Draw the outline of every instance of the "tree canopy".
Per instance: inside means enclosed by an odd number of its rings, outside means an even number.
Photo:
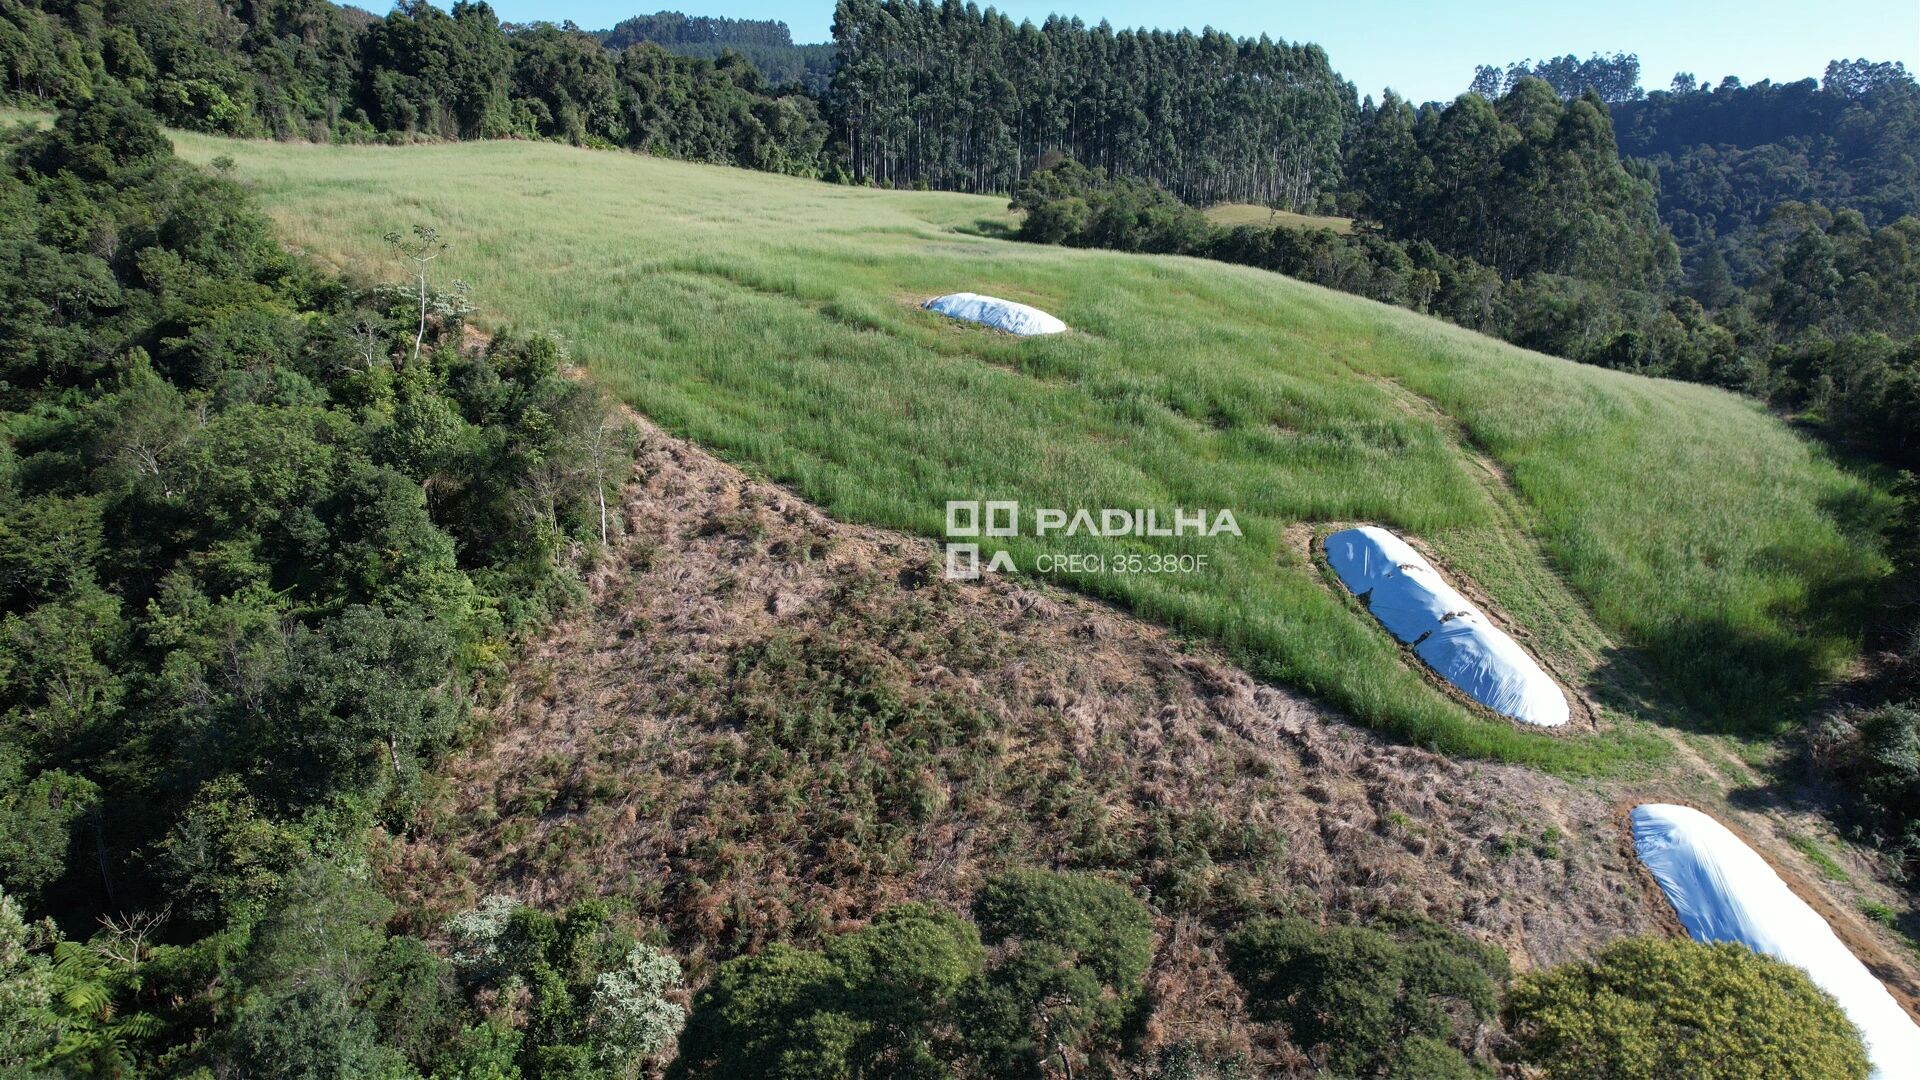
[[[1518,979],[1507,1007],[1518,1059],[1559,1080],[1636,1080],[1679,1075],[1707,1080],[1744,1080],[1796,1076],[1862,1080],[1869,1070],[1861,1038],[1831,997],[1813,985],[1804,972],[1735,943],[1702,944],[1686,940],[1627,939],[1605,947],[1591,961],[1573,963]]]
[[[952,190],[1005,192],[1060,152],[1115,175],[1153,180],[1189,202],[1278,201],[1300,208],[1338,181],[1340,140],[1355,97],[1318,46],[1206,33],[1116,30],[1055,15],[1037,27],[951,0],[840,0],[833,25],[840,57],[826,102],[851,177],[892,186],[920,185]]]
[[[681,56],[637,37],[616,50],[572,26],[502,24],[487,3],[461,0],[445,11],[424,0],[405,0],[380,19],[324,0],[283,0],[188,9],[164,0],[116,0],[75,10],[34,0],[0,8],[0,100],[76,105],[113,86],[155,111],[168,125],[223,134],[321,140],[551,138],[580,144],[613,145],[674,157],[806,175],[818,174],[826,132],[814,100],[803,93],[771,90],[763,74],[741,55]]]
[[[464,303],[440,290],[353,290],[286,252],[238,184],[175,160],[153,114],[111,84],[40,132],[10,132],[0,179],[0,693],[0,959],[0,995],[29,1001],[45,1023],[0,1025],[0,1059],[69,1075],[183,1074],[202,1064],[261,1076],[359,1077],[430,1068],[471,1017],[439,963],[419,940],[386,932],[393,909],[351,857],[369,826],[404,821],[434,760],[463,733],[470,700],[497,676],[506,647],[577,591],[577,558],[601,538],[597,504],[627,458],[618,422],[595,392],[561,375],[556,342],[506,333],[462,347]],[[576,1019],[526,1041],[533,1057],[556,1045],[660,1048],[659,1026],[629,1002],[665,977],[624,946],[568,973]],[[87,939],[37,932],[52,967],[21,957],[15,897]]]

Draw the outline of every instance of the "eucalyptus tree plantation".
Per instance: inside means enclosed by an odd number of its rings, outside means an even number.
[[[1056,152],[1115,174],[1154,180],[1189,202],[1250,201],[1301,207],[1338,180],[1341,138],[1355,107],[1353,87],[1338,77],[1321,47],[1262,38],[1240,40],[1218,32],[1121,30],[1056,16],[1037,26],[950,0],[944,3],[843,0],[836,9],[834,32],[841,56],[827,99],[831,120],[844,149],[843,165],[857,181],[969,191],[1007,191]]]

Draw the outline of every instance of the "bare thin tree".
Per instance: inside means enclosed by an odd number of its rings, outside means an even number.
[[[383,328],[378,320],[370,313],[364,313],[349,328],[361,355],[365,369],[371,371],[375,365],[378,346]]]
[[[412,356],[413,362],[417,364],[424,339],[428,310],[427,272],[429,264],[443,253],[447,246],[438,236],[437,230],[425,225],[414,225],[411,239],[396,230],[385,234],[385,239],[396,254],[414,264],[417,290],[419,321]]]

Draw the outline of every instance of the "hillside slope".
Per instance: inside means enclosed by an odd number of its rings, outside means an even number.
[[[1213,653],[1068,592],[996,578],[958,583],[942,579],[933,542],[833,521],[779,487],[755,481],[698,448],[648,427],[610,556],[592,572],[592,597],[522,655],[473,748],[452,758],[410,833],[375,846],[383,882],[422,932],[496,894],[550,909],[601,896],[662,933],[698,986],[720,960],[782,942],[811,947],[904,899],[960,908],[988,874],[1029,864],[1090,870],[1123,880],[1158,912],[1146,1050],[1184,1039],[1271,1070],[1306,1069],[1277,1027],[1253,1022],[1223,959],[1223,936],[1248,917],[1282,910],[1360,921],[1414,912],[1505,949],[1520,970],[1566,962],[1621,936],[1677,931],[1670,909],[1634,861],[1621,813],[1642,800],[1682,801],[1708,808],[1752,840],[1898,993],[1910,999],[1920,983],[1894,936],[1859,913],[1892,895],[1841,847],[1853,876],[1833,882],[1794,847],[1826,831],[1807,811],[1723,800],[1724,777],[1696,759],[1653,779],[1620,783],[1559,780],[1515,765],[1465,763],[1365,734],[1296,695],[1257,683]]]
[[[1885,501],[1750,403],[1716,391],[1586,368],[1504,346],[1431,320],[1257,272],[1183,260],[1028,247],[983,236],[1005,226],[997,200],[851,189],[737,171],[543,145],[486,143],[394,149],[255,144],[182,137],[188,158],[232,157],[298,246],[349,269],[398,278],[379,237],[417,222],[434,225],[454,246],[434,268],[438,281],[465,278],[498,321],[560,332],[592,376],[662,425],[794,489],[838,518],[939,535],[948,499],[1012,499],[1028,507],[1231,508],[1245,537],[1008,542],[1023,568],[1044,551],[1207,554],[1203,574],[1059,574],[1057,580],[1215,642],[1258,677],[1280,680],[1422,745],[1578,770],[1611,769],[1660,749],[1630,718],[1682,717],[1749,732],[1779,731],[1854,654],[1859,612],[1884,568],[1868,537]],[[1526,733],[1462,709],[1406,664],[1378,628],[1327,591],[1284,533],[1299,522],[1378,521],[1409,531],[1470,572],[1498,606],[1533,605],[1563,623],[1595,617],[1583,669],[1566,675],[1608,705],[1601,732],[1569,737]],[[955,325],[916,309],[919,299],[961,289],[1005,295],[1060,314],[1076,333],[1024,342]]]

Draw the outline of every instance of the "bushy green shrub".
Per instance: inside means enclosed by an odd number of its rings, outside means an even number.
[[[524,991],[528,1014],[523,1035],[514,1032],[516,1065],[528,1080],[559,1080],[576,1077],[604,1080],[638,1075],[670,1044],[685,1020],[685,1010],[673,997],[682,984],[679,963],[655,947],[637,941],[614,921],[608,905],[599,901],[579,901],[557,917],[501,896],[490,896],[476,908],[452,917],[445,926],[452,956],[450,968],[471,992],[511,997]]]
[[[1010,207],[1026,212],[1017,235],[1027,241],[1140,252],[1187,253],[1202,248],[1214,231],[1203,212],[1183,202],[1153,181],[1123,176],[1108,181],[1100,170],[1092,170],[1068,158],[1034,173],[1017,187]]]
[[[724,963],[695,1001],[671,1075],[677,1077],[759,1077],[768,1080],[830,1080],[860,1076],[935,1077],[947,1075],[953,1040],[954,1001],[980,973],[984,954],[976,931],[957,916],[919,904],[904,904],[885,911],[868,928],[832,940],[822,952],[781,945]]]
[[[1509,972],[1504,954],[1421,919],[1398,918],[1377,926],[1321,926],[1304,918],[1291,917],[1253,922],[1228,938],[1229,967],[1247,994],[1255,1018],[1285,1023],[1291,1040],[1336,1074],[1422,1080],[1483,1075],[1485,1070],[1462,1049],[1472,1045],[1478,1027],[1496,1015],[1498,990]]]
[[[1571,963],[1517,980],[1505,1010],[1517,1060],[1540,1070],[1547,1080],[1777,1080],[1790,1077],[1863,1080],[1869,1069],[1860,1037],[1830,995],[1816,988],[1802,971],[1734,943],[1702,944],[1688,940],[1628,939],[1603,948],[1592,960]]]
[[[1814,733],[1815,752],[1827,769],[1842,781],[1852,798],[1853,830],[1857,837],[1892,857],[1893,864],[1911,879],[1920,860],[1920,709],[1912,703],[1896,703],[1848,713],[1825,721]]]
[[[1123,885],[1090,875],[1022,868],[990,877],[974,900],[972,913],[986,943],[997,948],[995,959],[969,997],[968,1044],[983,1060],[985,1075],[996,1077],[1042,1077],[1056,1061],[1078,1062],[1092,1047],[1113,1042],[1139,1004],[1152,954],[1152,914]]]
[[[1094,1048],[1112,1045],[1140,1001],[1152,950],[1151,913],[1122,886],[1086,875],[1019,869],[990,878],[973,904],[974,923],[919,903],[889,908],[864,929],[834,938],[816,952],[780,945],[723,963],[696,1001],[671,1075],[687,1080],[709,1077],[817,1078],[962,1076],[998,1080],[1048,1076],[1063,1061],[1078,1070]]]

